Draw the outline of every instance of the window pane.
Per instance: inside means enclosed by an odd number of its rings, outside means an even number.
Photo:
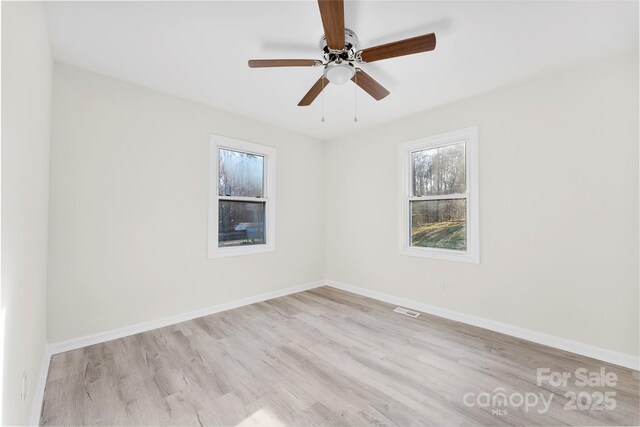
[[[219,195],[226,196],[263,197],[264,177],[264,157],[257,155],[223,149],[219,149]]]
[[[265,202],[246,202],[219,200],[219,224],[218,235],[219,247],[237,246],[246,245],[265,244]]]
[[[436,195],[457,194],[465,193],[466,189],[465,158],[465,142],[414,152],[412,154],[412,165],[413,174],[412,178],[413,190],[413,196],[419,197]]]
[[[466,250],[466,199],[453,199],[449,200],[411,201],[411,246],[460,250]]]

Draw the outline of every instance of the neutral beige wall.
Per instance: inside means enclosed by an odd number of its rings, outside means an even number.
[[[631,53],[567,70],[430,111],[325,145],[319,141],[194,103],[61,64],[55,66],[54,80],[49,309],[49,341],[57,341],[125,326],[307,282],[327,278],[634,355],[638,355],[638,53]],[[480,129],[481,265],[463,264],[398,255],[398,175],[397,149],[398,143],[478,124]],[[278,147],[278,230],[277,253],[210,260],[206,258],[208,135],[213,132]],[[444,278],[447,290],[437,291],[436,282]]]
[[[551,75],[426,112],[329,144],[327,156],[327,278],[422,302],[637,356],[639,331],[638,224],[638,53],[633,52]],[[479,124],[480,216],[481,264],[476,265],[405,256],[398,254],[398,143]],[[437,290],[437,280],[445,279],[446,291]]]
[[[245,118],[62,64],[54,65],[50,240],[48,337],[53,342],[134,324],[317,280],[324,278],[325,176],[325,156],[322,142]],[[276,251],[271,253],[216,259],[207,259],[209,140],[211,132],[277,147],[277,224]]]
[[[52,57],[42,3],[20,3],[2,2],[2,147],[1,160],[2,222],[2,271],[1,276],[2,284],[0,326],[4,317],[4,346],[2,416],[2,425],[28,424],[36,382],[45,352],[46,338],[46,292],[49,171]],[[23,372],[27,372],[27,392],[25,402],[20,402]]]

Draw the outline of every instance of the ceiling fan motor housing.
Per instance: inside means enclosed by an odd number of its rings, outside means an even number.
[[[322,50],[324,59],[328,62],[332,62],[338,60],[347,61],[351,62],[356,60],[356,53],[358,50],[359,44],[357,35],[352,30],[345,28],[345,46],[343,50],[333,50],[328,46],[325,35],[322,37],[319,44]]]
[[[345,45],[343,50],[335,50],[328,47],[325,35],[320,39],[320,47],[323,52],[323,56],[326,61],[324,73],[325,78],[332,83],[340,85],[345,83],[351,79],[355,74],[356,70],[353,63],[356,59],[356,55],[358,48],[358,39],[356,34],[352,30],[345,28]]]

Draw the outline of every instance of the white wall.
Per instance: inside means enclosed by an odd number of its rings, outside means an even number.
[[[426,303],[637,356],[639,343],[638,158],[638,53],[632,52],[438,108],[329,144],[327,158],[327,275],[329,279]],[[450,131],[477,124],[479,128],[480,208],[481,265],[476,265],[405,256],[398,253],[398,190],[399,186],[398,143]],[[435,287],[440,278],[446,281],[446,291],[440,291]]]
[[[2,2],[2,155],[1,167],[2,191],[2,271],[1,276],[2,284],[0,324],[4,316],[4,346],[2,416],[3,425],[28,424],[36,383],[45,352],[46,338],[46,300],[48,209],[52,57],[42,3]],[[27,393],[25,403],[20,400],[23,372],[27,372]]]
[[[113,329],[322,279],[325,271],[325,156],[322,142],[245,118],[66,65],[56,64],[54,68],[48,319],[48,337],[54,342]],[[277,224],[276,251],[272,253],[216,259],[207,259],[209,140],[211,132],[277,147]]]

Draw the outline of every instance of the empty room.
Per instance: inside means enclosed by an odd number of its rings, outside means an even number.
[[[640,426],[640,166],[639,1],[446,1],[240,0],[234,1],[1,1],[1,163],[0,419],[3,425],[74,426],[401,426]]]

